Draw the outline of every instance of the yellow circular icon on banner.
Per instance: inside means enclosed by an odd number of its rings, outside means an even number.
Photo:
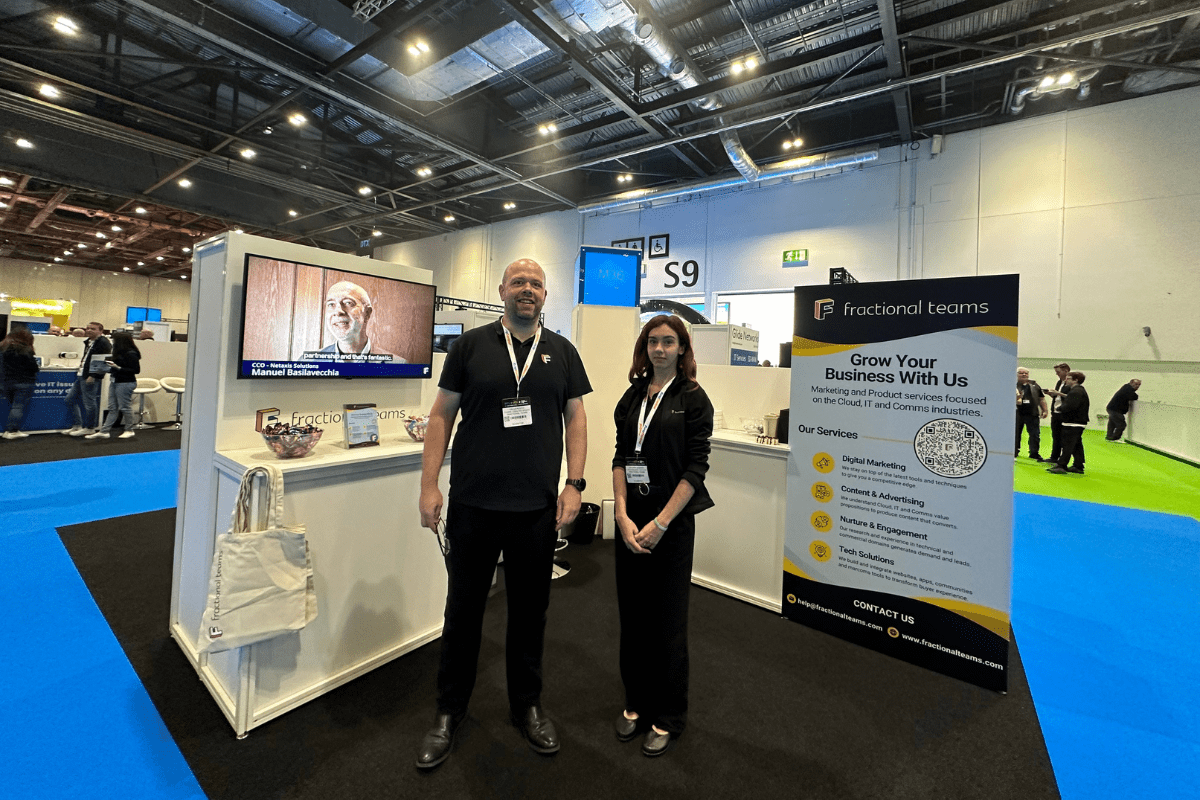
[[[823,511],[817,511],[812,514],[810,518],[811,523],[814,528],[819,531],[826,531],[830,529],[833,521],[829,514]]]
[[[823,482],[818,482],[813,484],[811,491],[813,497],[820,502],[824,503],[830,501],[833,497],[833,491],[831,486]]]
[[[827,474],[832,471],[836,463],[833,457],[829,453],[819,452],[813,456],[812,463],[814,468],[820,473]]]
[[[832,556],[832,551],[828,544],[819,540],[813,540],[810,545],[810,553],[815,560],[822,562],[828,561]]]
[[[786,597],[787,602],[790,604],[794,604],[798,601],[795,595],[789,593]]]
[[[887,630],[888,635],[892,638],[899,638],[899,631],[894,627],[889,627]]]

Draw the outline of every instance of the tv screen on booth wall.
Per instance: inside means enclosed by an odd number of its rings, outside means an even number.
[[[432,364],[435,286],[427,284],[339,270],[252,255],[245,256],[243,315],[238,378],[319,378],[342,377],[429,378]]]

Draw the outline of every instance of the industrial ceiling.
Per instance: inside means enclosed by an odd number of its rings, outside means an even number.
[[[624,196],[777,174],[799,158],[828,160],[879,146],[913,145],[935,136],[1200,83],[1200,0],[552,0],[81,0],[56,3],[6,0],[0,10],[0,256],[157,275],[186,273],[192,241],[231,228],[346,251],[549,211],[588,207]]]

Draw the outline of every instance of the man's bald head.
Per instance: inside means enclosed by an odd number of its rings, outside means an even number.
[[[545,280],[545,273],[543,269],[534,259],[523,258],[515,261],[507,266],[502,277],[502,284],[507,284],[514,269],[518,271],[535,270],[544,286]]]
[[[324,314],[327,327],[331,335],[339,344],[343,352],[356,353],[361,351],[367,340],[366,329],[372,313],[371,301],[365,289],[355,283],[348,281],[341,281],[330,286],[326,297]]]
[[[523,257],[506,266],[499,289],[499,294],[505,309],[505,316],[511,324],[523,329],[531,324],[535,327],[546,298],[545,277],[544,271],[536,261]]]

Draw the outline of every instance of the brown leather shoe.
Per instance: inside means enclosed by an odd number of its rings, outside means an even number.
[[[550,755],[558,752],[560,748],[560,741],[554,724],[545,714],[539,706],[530,706],[521,717],[513,716],[512,722],[522,733],[532,749],[539,754]]]
[[[418,751],[416,766],[420,769],[431,769],[437,766],[447,759],[451,753],[455,734],[458,724],[453,715],[446,713],[438,713],[435,718],[434,727],[427,732]]]

